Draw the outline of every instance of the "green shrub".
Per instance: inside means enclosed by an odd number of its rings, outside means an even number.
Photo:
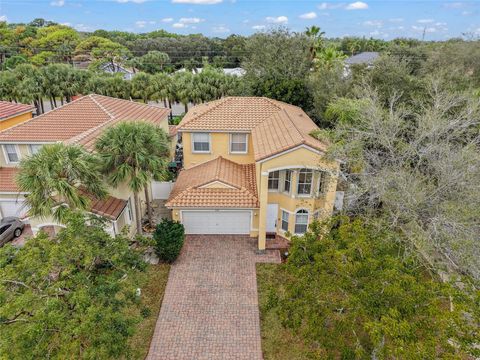
[[[156,229],[153,235],[155,242],[155,252],[160,259],[169,263],[175,261],[179,254],[183,245],[185,234],[184,227],[180,222],[164,219],[163,219],[161,223],[157,225]]]

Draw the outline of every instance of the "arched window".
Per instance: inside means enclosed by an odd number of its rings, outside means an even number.
[[[296,212],[295,217],[295,233],[298,234],[303,234],[307,231],[308,225],[308,211],[304,209],[301,209]]]

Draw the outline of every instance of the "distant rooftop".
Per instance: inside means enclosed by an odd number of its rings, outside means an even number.
[[[0,121],[3,120],[10,118],[14,116],[23,114],[29,112],[33,111],[35,107],[33,105],[29,105],[4,101],[0,101]]]
[[[379,58],[380,54],[377,52],[364,52],[357,54],[348,58],[345,60],[345,64],[350,65],[361,64],[372,65],[375,60]]]

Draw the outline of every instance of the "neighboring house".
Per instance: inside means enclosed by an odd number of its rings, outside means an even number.
[[[100,69],[107,73],[113,74],[118,73],[124,74],[123,75],[124,79],[126,80],[130,80],[135,76],[138,71],[137,69],[128,67],[115,63],[108,62],[100,66]]]
[[[222,99],[199,105],[191,109],[178,125],[177,130],[182,136],[184,156],[184,169],[180,173],[166,204],[172,211],[172,218],[183,222],[187,234],[243,234],[258,238],[258,249],[266,249],[266,238],[291,234],[303,234],[312,220],[329,216],[333,210],[338,172],[338,162],[328,161],[324,156],[328,145],[309,135],[317,127],[301,108],[266,98],[254,97],[227,97]]]
[[[225,75],[237,76],[238,77],[244,76],[246,72],[243,68],[238,67],[236,68],[225,68],[221,69]],[[192,73],[197,74],[201,73],[203,70],[203,68],[194,68],[193,70],[192,68]],[[176,71],[177,72],[185,72],[186,70],[187,69],[183,68]]]
[[[34,105],[29,105],[16,103],[5,101],[0,101],[0,131],[21,123],[26,121],[32,118],[32,113],[35,109]]]
[[[368,68],[372,68],[376,60],[380,57],[380,53],[376,52],[363,52],[352,56],[344,60],[344,76],[348,76],[351,71],[351,66],[360,65],[365,66]]]
[[[130,120],[146,121],[156,125],[168,132],[168,118],[169,110],[151,105],[97,95],[89,95],[80,98],[63,106],[8,129],[0,132],[0,145],[2,149],[0,156],[0,218],[8,216],[26,216],[27,210],[24,205],[24,197],[29,194],[19,193],[15,182],[19,161],[24,157],[36,153],[43,145],[59,142],[81,145],[89,151],[93,150],[95,141],[104,129],[121,121]],[[113,234],[120,232],[125,225],[131,225],[131,234],[135,233],[135,205],[133,199],[133,194],[125,184],[117,188],[108,188],[110,196],[101,200],[92,198],[90,212],[103,217],[109,220],[107,230]],[[32,218],[28,219],[34,233],[44,226],[62,226],[51,219]],[[140,195],[143,206],[140,213],[145,211],[144,193]]]

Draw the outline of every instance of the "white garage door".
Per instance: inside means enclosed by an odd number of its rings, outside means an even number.
[[[251,215],[251,211],[231,211],[221,210],[195,211],[182,211],[182,224],[183,222],[186,234],[249,234],[250,230]]]
[[[17,200],[0,200],[0,218],[12,216],[22,216],[27,210],[23,206],[23,201],[21,200],[15,201]]]

